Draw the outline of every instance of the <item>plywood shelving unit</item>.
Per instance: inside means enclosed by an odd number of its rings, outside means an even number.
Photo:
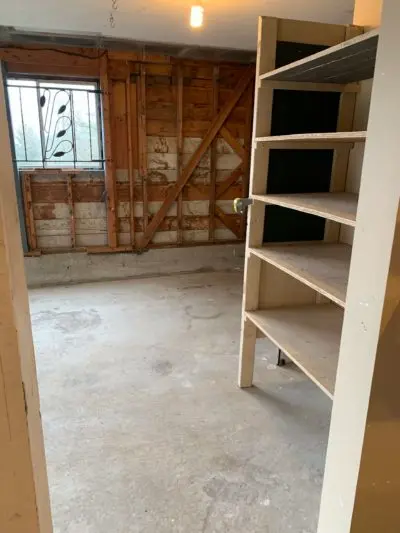
[[[321,305],[315,305],[288,307],[246,313],[246,317],[269,338],[315,383],[330,397],[333,397],[343,315],[342,311],[331,303]],[[310,339],[314,340],[310,344]]]
[[[239,383],[240,387],[250,387],[253,382],[255,339],[265,335],[281,350],[315,383],[332,399],[334,394],[343,319],[351,259],[352,247],[340,241],[341,225],[355,227],[358,201],[358,195],[346,191],[346,176],[350,153],[355,143],[365,143],[367,131],[352,131],[358,82],[373,76],[378,37],[377,30],[365,34],[363,28],[354,26],[342,27],[342,42],[338,42],[339,26],[284,20],[262,17],[259,23],[259,34],[250,192],[252,204],[249,208],[243,307]],[[340,104],[338,110],[337,131],[274,135],[271,128],[275,90],[306,91],[318,91],[320,85],[321,91],[340,91]],[[307,150],[326,150],[333,150],[332,169],[329,192],[313,192],[286,194],[270,194],[268,190],[269,168],[273,150],[297,150]],[[268,225],[268,206],[275,206],[326,219],[323,240],[306,242],[265,243],[263,227]],[[289,24],[293,42],[305,42],[311,45],[322,45],[326,48],[290,64],[275,68],[277,45]]]
[[[331,83],[349,83],[372,78],[374,73],[376,54],[378,42],[378,30],[373,30],[338,44],[318,53],[269,72],[260,74],[260,80],[302,82]]]
[[[348,244],[336,243],[298,243],[292,244],[271,245],[258,248],[249,248],[251,253],[307,285],[344,308],[351,254],[351,248]]]
[[[271,144],[275,144],[291,142],[296,143],[302,143],[306,142],[311,143],[349,143],[366,141],[366,131],[359,131],[361,132],[352,131],[348,132],[338,132],[316,133],[295,134],[289,135],[280,135],[264,137],[258,137],[254,140],[257,142],[263,142]]]
[[[357,203],[358,199],[357,194],[333,192],[331,193],[317,193],[281,195],[276,194],[260,195],[252,195],[253,200],[297,210],[303,212],[318,216],[344,224],[351,226],[355,226],[356,221]]]

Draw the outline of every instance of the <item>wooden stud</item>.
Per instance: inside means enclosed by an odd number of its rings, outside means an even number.
[[[72,175],[67,176],[67,194],[68,202],[70,217],[70,223],[71,243],[71,247],[73,250],[76,246],[76,229],[74,209],[73,186],[72,179]]]
[[[130,64],[128,61],[128,74],[125,81],[126,109],[127,117],[126,116],[128,152],[128,168],[129,190],[130,223],[130,234],[131,244],[134,249],[135,246],[135,228],[134,205],[134,169],[133,152],[134,148],[133,144],[132,123],[132,109],[131,86],[131,79]]]
[[[142,183],[143,199],[143,215],[145,232],[147,230],[149,217],[148,206],[147,181],[147,147],[146,124],[146,70],[145,65],[141,64],[139,66],[139,74],[137,90],[138,128],[138,145],[139,175]]]
[[[214,139],[211,144],[210,151],[210,186],[209,209],[209,241],[214,242],[215,240],[215,224],[216,190],[216,172],[217,146],[216,139]],[[219,79],[219,67],[215,65],[213,69],[212,88],[212,114],[214,118],[218,113],[218,107],[219,93],[218,89]],[[221,135],[223,128],[221,128]],[[227,129],[229,135],[231,134]]]
[[[199,147],[193,155],[178,179],[175,185],[171,187],[163,204],[157,214],[153,217],[144,234],[142,245],[143,249],[149,243],[162,220],[166,215],[177,196],[186,184],[199,162],[238,101],[249,83],[253,76],[253,71],[250,67],[244,73],[237,85],[230,100],[225,105],[214,119],[206,135],[203,139]]]
[[[182,66],[178,63],[177,67],[176,98],[177,129],[177,176],[179,176],[183,169],[182,162],[183,138],[183,77]],[[182,199],[182,192],[180,192],[177,201],[177,217],[178,221],[177,238],[178,245],[183,242],[183,217],[182,210],[183,206]]]
[[[105,162],[105,180],[107,199],[107,223],[108,241],[111,248],[117,247],[116,191],[115,167],[113,158],[112,147],[111,116],[110,89],[110,83],[108,75],[108,58],[106,54],[101,57],[100,66],[100,83],[102,94],[102,106],[103,122],[104,140]]]
[[[31,173],[27,173],[23,175],[23,194],[25,215],[27,232],[28,241],[29,247],[31,251],[35,251],[37,248],[37,242],[35,222],[33,208],[32,194],[31,177]]]
[[[1,64],[0,65],[0,144],[1,148],[0,211],[0,450],[0,531],[6,533],[52,533],[52,525],[39,397],[26,282],[15,186],[14,168],[11,149]]]

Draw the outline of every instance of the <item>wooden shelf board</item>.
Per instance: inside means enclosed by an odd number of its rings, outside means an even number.
[[[314,193],[294,194],[280,195],[276,194],[264,195],[252,195],[253,199],[269,204],[277,205],[311,214],[351,226],[356,226],[356,218],[358,195],[351,193],[329,193]]]
[[[250,248],[250,252],[302,282],[341,306],[345,307],[345,302],[351,255],[351,246],[344,244],[317,242],[310,243],[267,245],[261,248]]]
[[[299,142],[316,143],[344,143],[365,142],[367,131],[349,131],[347,132],[338,132],[316,133],[293,134],[287,135],[279,135],[255,138],[257,142],[274,143],[295,143]]]
[[[260,310],[246,313],[246,317],[250,320],[275,344],[315,383],[332,399],[334,392],[343,316],[343,310],[332,304],[314,305],[276,308],[267,310]]]
[[[261,75],[259,79],[270,81],[274,80],[279,81],[298,82],[349,83],[359,81],[373,77],[374,73],[376,54],[379,35],[377,30],[373,30],[300,60]]]

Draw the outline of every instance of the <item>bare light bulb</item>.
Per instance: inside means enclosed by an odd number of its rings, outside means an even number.
[[[199,5],[195,5],[191,7],[190,22],[190,26],[193,28],[197,28],[202,27],[203,23],[204,14],[204,10],[203,6]]]

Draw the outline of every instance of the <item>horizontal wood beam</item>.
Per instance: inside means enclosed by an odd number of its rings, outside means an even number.
[[[153,54],[149,54],[145,52],[137,51],[139,52],[131,51],[127,51],[109,50],[108,55],[110,60],[130,61],[137,62],[167,64],[171,64],[171,57],[167,55]]]
[[[68,204],[68,199],[66,189],[65,182],[52,183],[32,182],[32,201],[34,211],[41,208],[54,210],[57,204]],[[104,183],[100,182],[96,183],[84,182],[74,182],[72,184],[75,203],[87,202],[92,203],[104,203]],[[201,179],[197,181],[193,180],[183,188],[182,192],[183,200],[187,201],[203,199],[208,199],[210,192],[210,184],[204,185]],[[232,199],[240,195],[240,187],[235,185],[236,178],[231,175],[217,185],[217,197],[220,199]],[[163,202],[172,184],[153,184],[147,186],[147,194],[148,202]],[[119,202],[129,202],[130,197],[129,192],[129,183],[118,183],[116,189]],[[140,184],[136,183],[133,190],[135,201],[143,202],[143,190]]]
[[[7,62],[7,72],[10,74],[18,74],[25,75],[30,74],[33,76],[47,75],[48,76],[55,76],[59,78],[65,76],[73,76],[87,78],[98,78],[99,74],[99,67],[98,63],[92,62],[86,66],[70,64],[72,65],[53,65],[45,63],[31,63],[11,62]]]
[[[13,63],[39,64],[45,64],[57,66],[73,66],[90,67],[94,64],[100,69],[99,59],[107,53],[103,50],[87,48],[68,47],[49,49],[49,47],[44,47],[32,45],[27,46],[19,45],[11,45],[6,47],[0,47],[0,60]]]
[[[209,228],[209,215],[184,215],[182,223],[182,229],[186,231],[189,230],[205,230]],[[179,227],[179,222],[177,216],[166,216],[159,227],[158,232],[171,231],[177,231]],[[120,230],[121,233],[128,233],[129,225],[129,220],[127,217],[119,218]],[[135,217],[136,232],[144,232],[143,219],[140,217]],[[233,222],[231,224],[238,225],[241,219],[241,215],[229,213],[225,215]],[[216,226],[220,228],[224,225],[217,221]]]

